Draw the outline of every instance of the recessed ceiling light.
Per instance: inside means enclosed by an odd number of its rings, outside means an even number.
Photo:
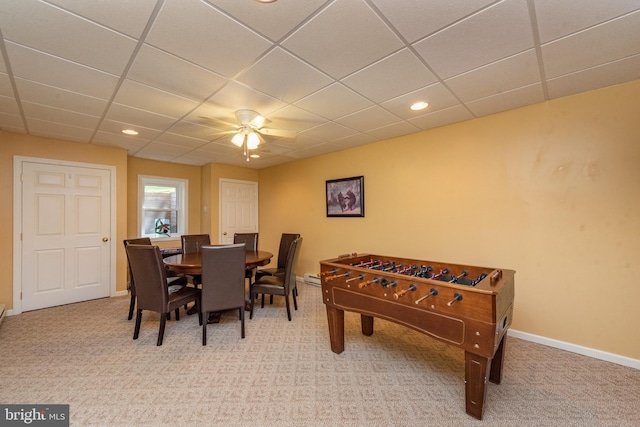
[[[256,158],[260,158],[260,155],[258,154],[251,154],[250,157],[255,159]]]
[[[256,0],[257,2],[262,3],[272,3],[278,0]]]
[[[424,109],[429,105],[427,102],[417,102],[410,106],[411,110],[412,110],[416,111]]]
[[[132,129],[125,129],[121,131],[123,132],[122,133],[129,135],[138,135],[138,132]]]

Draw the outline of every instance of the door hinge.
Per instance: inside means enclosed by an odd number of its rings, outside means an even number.
[[[24,293],[20,292],[20,300],[24,299],[23,298],[23,294]]]

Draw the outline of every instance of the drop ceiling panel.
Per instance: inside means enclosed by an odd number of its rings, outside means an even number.
[[[421,129],[414,125],[405,121],[395,123],[368,131],[367,134],[371,136],[374,140],[378,140],[389,139],[408,134],[417,132],[421,130]]]
[[[328,0],[281,0],[272,4],[258,4],[249,1],[227,0],[207,0],[213,5],[220,8],[255,30],[259,33],[275,41],[280,39],[296,27],[319,9]]]
[[[194,101],[135,82],[131,80],[125,80],[119,90],[113,102],[135,108],[150,111],[154,111],[162,115],[175,118],[180,118],[196,107],[198,103]]]
[[[87,20],[40,1],[31,0],[12,1],[11,7],[4,7],[0,19],[0,27],[5,38],[15,43],[20,44],[91,67],[107,72],[118,74],[122,72],[132,54],[136,44],[136,40],[101,26],[96,25]]]
[[[100,118],[95,116],[92,116],[71,111],[55,108],[44,105],[27,102],[22,103],[25,114],[34,119],[68,125],[92,130],[98,125]]]
[[[373,106],[341,118],[335,121],[338,123],[361,132],[365,132],[384,126],[400,122],[401,119],[388,111],[378,106]]]
[[[38,136],[52,136],[56,138],[65,139],[78,142],[88,142],[92,135],[93,131],[90,129],[59,123],[30,118],[27,123],[28,126],[31,133]]]
[[[104,0],[98,1],[94,0],[90,1],[84,0],[47,0],[48,2],[100,24],[135,38],[140,37],[148,20],[156,6],[157,0]]]
[[[471,14],[495,1],[496,0],[428,0],[408,0],[404,1],[392,0],[372,0],[373,4],[383,13],[408,42],[412,43],[419,39],[429,35]]]
[[[372,105],[373,103],[350,89],[341,84],[335,83],[295,103],[295,106],[301,108],[319,116],[332,120],[345,115],[355,112]]]
[[[464,102],[472,101],[501,93],[542,81],[537,66],[537,58],[534,49],[515,55],[446,80],[445,84]]]
[[[282,43],[284,47],[305,60],[313,64],[335,78],[340,78],[376,61],[380,58],[402,48],[402,43],[397,37],[375,13],[364,2],[349,0],[337,0],[305,24]]]
[[[175,56],[159,50],[148,45],[143,45],[138,53],[127,75],[129,79],[176,95],[201,102],[223,86],[229,81],[221,76],[204,68],[200,67]]]
[[[532,85],[523,87],[484,98],[469,102],[466,104],[473,114],[478,117],[513,109],[544,101],[544,94],[540,84],[534,84]]]
[[[631,76],[635,76],[635,79],[640,79],[640,54],[623,59],[562,76],[557,78],[551,79],[547,82],[548,92],[549,98],[553,99],[571,95],[625,82]]]
[[[98,98],[109,99],[113,92],[118,81],[117,76],[88,67],[54,56],[42,53],[26,47],[12,43],[6,43],[7,51],[11,58],[12,68],[15,77],[21,78]]]
[[[238,81],[263,92],[277,99],[290,103],[294,102],[330,84],[334,80],[304,62],[281,49],[277,48],[270,52],[238,77]]]
[[[398,94],[404,94],[436,82],[436,78],[426,66],[408,49],[403,49],[345,78],[343,82],[355,91],[375,102],[382,102],[398,96]]]
[[[436,111],[434,112],[425,114],[411,119],[409,121],[421,129],[428,129],[447,125],[467,120],[470,120],[474,117],[468,109],[462,105],[458,105],[453,107]]]
[[[172,124],[176,122],[175,118],[170,117],[131,107],[117,103],[113,103],[109,109],[105,119],[119,122],[130,125],[126,127],[135,127],[139,126],[152,129],[163,130],[169,128]]]
[[[13,88],[10,80],[8,75],[3,73],[0,73],[0,96],[3,96],[12,97],[14,94]]]
[[[15,81],[17,89],[23,102],[31,102],[46,105],[99,117],[103,114],[107,105],[106,100],[42,84],[18,78]]]
[[[599,0],[536,0],[534,1],[541,43],[545,43],[568,35],[596,25],[608,20],[618,17],[638,9],[639,5],[638,0],[609,0],[605,1]]]
[[[423,58],[441,78],[448,78],[529,49],[534,46],[529,14],[526,1],[507,1],[499,3],[459,22],[413,45]]]
[[[552,78],[602,64],[622,58],[640,53],[640,12],[636,12],[607,23],[601,24],[568,37],[557,40],[542,46],[542,54],[547,77]]]
[[[199,0],[166,0],[146,39],[149,44],[218,73],[226,77],[232,77],[249,65],[261,54],[270,48],[270,43],[261,36],[223,14],[209,5]]]

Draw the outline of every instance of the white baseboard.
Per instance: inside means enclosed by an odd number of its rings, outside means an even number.
[[[613,363],[637,369],[640,369],[640,360],[635,359],[577,345],[556,340],[516,330],[510,329],[508,331],[508,335],[513,337],[559,349]]]

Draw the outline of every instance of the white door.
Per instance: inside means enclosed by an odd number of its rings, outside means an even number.
[[[111,221],[111,171],[107,169],[40,163],[22,162],[22,267],[21,271],[22,301],[22,310],[26,311],[104,297],[110,295],[111,253],[110,225]]]
[[[233,239],[234,233],[253,233],[258,232],[258,182],[220,179],[220,244],[227,244],[233,243]]]

